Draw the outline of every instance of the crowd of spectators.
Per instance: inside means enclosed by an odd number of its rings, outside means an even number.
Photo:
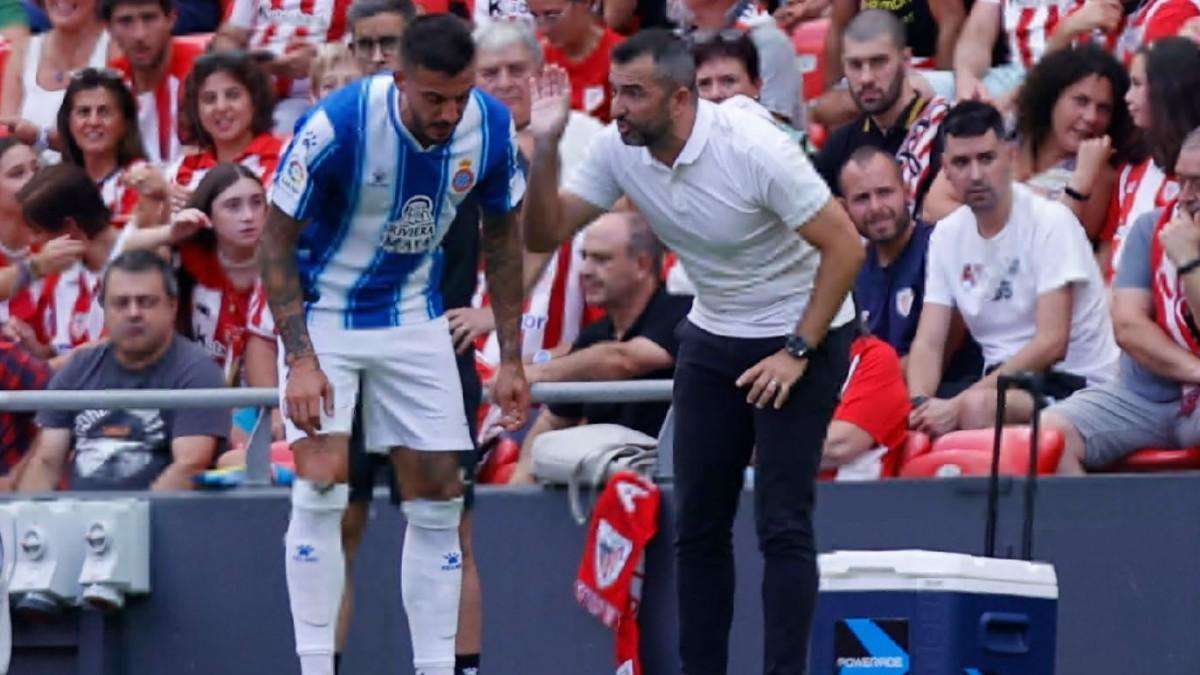
[[[625,36],[644,28],[674,26],[695,53],[698,95],[706,104],[749,108],[784,129],[803,147],[856,226],[868,252],[853,294],[861,326],[821,464],[827,478],[858,479],[896,476],[900,450],[914,430],[933,436],[994,425],[998,376],[1024,370],[1055,372],[1046,424],[1067,437],[1063,473],[1103,467],[1143,447],[1189,447],[1200,444],[1200,333],[1191,311],[1200,301],[1200,0],[902,0],[594,0],[177,0],[0,1],[4,61],[0,108],[0,378],[6,390],[278,386],[275,330],[259,279],[257,257],[276,169],[297,120],[328,94],[374,72],[396,68],[402,32],[418,13],[451,12],[475,26],[477,86],[510,108],[522,154],[530,156],[531,77],[548,63],[563,67],[571,79],[573,113],[558,152],[566,176],[610,120],[609,53]],[[624,199],[552,254],[527,253],[523,348],[530,382],[671,378],[678,344],[674,329],[688,311],[693,281]],[[258,411],[90,410],[0,414],[0,489],[181,489],[208,467],[237,462]],[[509,482],[533,481],[530,448],[539,434],[583,423],[616,422],[655,436],[668,412],[665,404],[548,405],[517,435],[499,429],[496,410],[479,405],[479,440],[485,449],[506,443],[520,447]],[[483,274],[447,274],[444,293],[455,348],[487,382],[499,357]],[[827,85],[818,97],[804,101],[801,63],[790,36],[812,22],[828,27],[816,65]],[[447,233],[448,265],[481,270],[473,207]],[[1029,421],[1034,401],[1016,392],[1007,406],[1009,424]],[[284,434],[279,412],[269,420],[276,440]]]

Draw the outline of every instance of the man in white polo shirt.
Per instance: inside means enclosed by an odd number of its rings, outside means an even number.
[[[795,143],[770,121],[751,112],[698,100],[693,59],[684,41],[666,31],[648,30],[629,38],[612,52],[613,120],[558,193],[556,149],[569,106],[565,73],[548,68],[537,85],[531,127],[536,140],[524,210],[526,245],[534,251],[549,251],[614,204],[622,194],[628,196],[666,245],[675,251],[697,290],[693,308],[681,327],[674,388],[676,518],[681,660],[685,675],[725,674],[734,585],[731,528],[751,451],[757,448],[756,513],[760,546],[766,560],[763,591],[766,673],[804,673],[809,629],[817,588],[812,518],[814,483],[825,435],[848,365],[848,348],[855,332],[848,294],[865,254],[852,224]]]

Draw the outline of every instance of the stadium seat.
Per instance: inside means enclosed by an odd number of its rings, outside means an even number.
[[[965,475],[987,475],[990,471],[994,431],[990,429],[953,432],[937,439],[928,453],[911,458],[901,467],[900,476],[909,478],[924,477],[947,477]],[[1000,474],[1023,475],[1028,472],[1030,457],[1029,449],[1030,429],[1024,426],[1004,428],[1001,444],[999,468]],[[1065,443],[1061,433],[1053,430],[1043,430],[1040,434],[1039,452],[1037,469],[1039,474],[1053,474],[1060,462]]]
[[[277,464],[285,466],[293,470],[295,469],[295,459],[294,454],[287,441],[278,441],[271,444],[270,449],[270,460],[272,464]]]
[[[1200,448],[1178,449],[1157,449],[1149,448],[1136,451],[1123,459],[1105,468],[1102,472],[1115,473],[1145,473],[1179,471],[1191,471],[1200,470]]]
[[[476,475],[476,483],[481,484],[500,484],[507,483],[515,469],[520,453],[520,446],[512,439],[506,436],[501,436],[496,443],[494,448],[490,451],[479,466]]]
[[[812,146],[819,150],[823,145],[826,140],[828,135],[828,131],[826,127],[822,125],[814,123],[810,123],[807,128],[807,133],[808,139]]]
[[[805,101],[813,101],[823,93],[825,88],[824,58],[825,38],[829,23],[827,17],[804,22],[795,28],[792,33],[793,46],[797,54],[797,65],[803,77],[803,92]]]
[[[929,436],[923,432],[915,431],[909,431],[907,435],[905,443],[901,448],[895,464],[897,476],[899,474],[899,470],[915,458],[929,453],[932,449],[932,442]]]

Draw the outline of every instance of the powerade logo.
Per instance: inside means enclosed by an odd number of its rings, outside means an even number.
[[[908,651],[908,620],[900,618],[884,618],[878,619],[850,618],[839,621],[835,626],[835,654],[833,675],[907,675],[910,671],[910,659]]]

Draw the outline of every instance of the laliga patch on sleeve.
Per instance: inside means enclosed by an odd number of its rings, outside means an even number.
[[[850,618],[837,621],[834,636],[834,666],[833,675],[907,675],[910,671],[908,620],[903,618]]]

